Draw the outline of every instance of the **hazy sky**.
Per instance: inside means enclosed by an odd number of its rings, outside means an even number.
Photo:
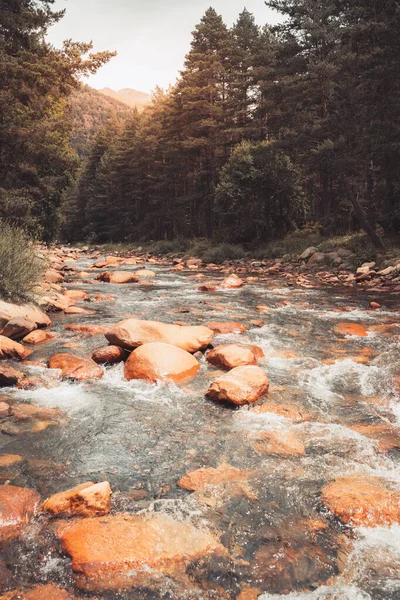
[[[223,16],[226,23],[230,26],[244,7],[253,13],[260,25],[277,22],[277,14],[266,7],[263,0],[56,0],[55,7],[67,9],[65,17],[49,31],[49,41],[59,47],[64,39],[72,39],[76,41],[93,41],[96,50],[116,50],[119,55],[88,81],[94,88],[110,87],[117,90],[125,87],[129,87],[149,93],[157,85],[164,87],[175,82],[178,72],[182,68],[185,55],[189,49],[192,31],[210,4]]]

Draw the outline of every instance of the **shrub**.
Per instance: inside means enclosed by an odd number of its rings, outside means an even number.
[[[213,247],[209,247],[203,254],[202,258],[203,258],[205,262],[218,264],[225,261],[234,260],[240,260],[245,256],[245,252],[242,246],[224,243]]]
[[[156,242],[150,246],[150,251],[154,254],[164,255],[166,254],[183,252],[187,250],[189,243],[186,239],[182,238],[177,238],[173,240],[160,240]]]
[[[38,257],[30,238],[22,229],[16,228],[4,222],[0,221],[0,298],[9,301],[14,301],[29,300],[33,298],[35,288],[38,284],[44,271],[45,265],[44,261]]]

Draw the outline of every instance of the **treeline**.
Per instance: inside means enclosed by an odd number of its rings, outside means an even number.
[[[172,239],[179,236],[216,238],[223,241],[254,242],[278,238],[307,221],[320,222],[326,233],[342,232],[365,227],[378,245],[377,225],[389,232],[400,229],[400,8],[397,0],[269,0],[266,4],[282,13],[284,20],[275,28],[257,26],[252,15],[245,9],[230,30],[216,12],[210,8],[194,31],[190,50],[177,85],[166,92],[157,89],[152,103],[141,116],[136,112],[123,128],[113,120],[98,134],[74,191],[67,201],[65,234],[69,240],[84,238],[101,242],[146,239]]]
[[[64,190],[70,186],[79,168],[79,158],[70,145],[71,123],[69,113],[68,100],[74,90],[80,87],[80,78],[94,72],[111,58],[112,54],[107,52],[91,54],[92,45],[69,41],[59,50],[46,43],[45,36],[49,27],[56,23],[63,17],[64,11],[52,11],[53,0],[1,0],[0,7],[0,234],[2,221],[20,227],[37,237],[51,241],[59,232],[60,207]]]

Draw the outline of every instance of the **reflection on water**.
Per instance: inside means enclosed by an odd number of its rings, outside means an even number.
[[[257,282],[238,290],[210,293],[197,292],[198,282],[186,273],[170,273],[167,268],[151,265],[158,274],[152,286],[71,283],[71,289],[83,289],[91,296],[97,293],[113,294],[116,302],[90,303],[96,315],[54,315],[53,328],[61,337],[36,349],[29,359],[42,362],[69,343],[71,352],[86,355],[106,344],[103,336],[87,337],[64,330],[65,325],[80,322],[106,326],[130,316],[167,322],[182,321],[195,325],[215,321],[241,321],[248,327],[244,335],[218,335],[213,343],[240,342],[258,344],[266,353],[261,366],[267,371],[271,385],[267,413],[246,407],[235,411],[209,402],[204,396],[215,371],[203,361],[200,375],[186,386],[124,382],[121,365],[108,368],[103,379],[85,383],[57,382],[54,387],[32,391],[4,391],[11,404],[27,403],[62,411],[63,420],[40,431],[25,431],[20,435],[0,434],[1,454],[20,454],[24,461],[0,470],[0,481],[35,489],[44,497],[88,480],[110,482],[113,490],[113,512],[164,513],[208,528],[219,535],[227,554],[191,563],[184,585],[164,576],[155,588],[102,593],[103,599],[169,598],[206,600],[216,598],[275,600],[395,600],[400,598],[400,528],[349,530],[332,518],[320,504],[321,489],[326,482],[344,474],[362,472],[378,475],[400,489],[399,446],[393,443],[391,449],[383,453],[375,439],[356,429],[363,425],[400,424],[399,402],[393,387],[400,359],[398,316],[389,308],[381,312],[368,311],[368,299],[326,290],[304,290]],[[29,525],[21,539],[3,543],[2,549],[11,589],[51,581],[74,590],[70,559],[63,554],[47,520],[41,517]],[[176,484],[185,473],[204,467],[216,467],[223,462],[250,473],[240,485],[223,484],[189,494]],[[332,331],[340,321],[364,323],[368,328],[387,323],[388,328],[373,329],[366,338],[339,338]],[[262,451],[259,440],[272,433],[279,446],[283,440],[297,440],[304,452]],[[46,370],[30,366],[32,374],[46,374]],[[92,597],[75,588],[75,598]],[[300,417],[291,418],[294,406]],[[86,260],[77,265],[88,269]],[[284,413],[278,407],[289,406]]]

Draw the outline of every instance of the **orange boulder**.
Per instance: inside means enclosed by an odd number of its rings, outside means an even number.
[[[190,380],[196,376],[200,368],[200,364],[192,355],[178,347],[163,343],[149,343],[141,346],[131,353],[125,365],[124,373],[127,380],[138,379],[142,379],[153,382],[168,380],[176,383]]]
[[[58,493],[52,496],[44,502],[42,507],[44,511],[56,516],[77,516],[92,517],[105,515],[110,512],[111,504],[111,491],[110,484],[106,482],[95,484],[92,482],[87,482],[64,492]]]
[[[207,392],[207,396],[216,401],[232,403],[237,406],[241,406],[257,402],[261,397],[267,394],[269,386],[268,378],[266,374],[260,367],[254,366],[243,366],[235,368],[212,383]]]
[[[219,287],[224,290],[225,289],[230,289],[239,288],[243,286],[244,285],[244,281],[236,275],[232,274],[223,280]]]
[[[106,347],[96,350],[92,353],[92,359],[98,364],[116,364],[121,362],[125,360],[128,356],[128,352],[122,348],[118,346],[113,346],[111,345]]]
[[[389,526],[400,522],[400,493],[387,488],[382,480],[373,476],[361,474],[354,474],[339,478],[325,486],[322,491],[322,500],[329,510],[344,522],[357,526],[373,527],[382,526]]]
[[[104,372],[92,359],[79,357],[77,356],[65,353],[61,353],[55,355],[49,359],[49,367],[52,369],[61,369],[62,373],[62,377],[75,380],[100,379],[104,374]]]
[[[136,274],[128,271],[117,271],[113,272],[109,271],[111,272],[106,272],[101,274],[96,277],[96,279],[107,283],[116,284],[122,284],[137,283],[139,279]]]
[[[207,361],[215,366],[230,369],[240,366],[249,365],[257,365],[259,359],[265,356],[262,349],[256,346],[248,345],[242,345],[228,344],[226,345],[222,345],[211,351],[207,356]]]
[[[145,344],[156,342],[160,342],[172,345],[191,353],[207,348],[211,341],[214,335],[213,331],[204,326],[183,326],[167,324],[155,321],[147,321],[136,319],[128,319],[117,324],[109,329],[106,334],[107,340],[112,344],[129,349],[133,349]]]
[[[24,359],[32,352],[19,343],[1,335],[0,336],[0,360],[9,359],[20,360]]]
[[[24,379],[25,375],[21,372],[11,367],[5,366],[0,366],[0,387],[5,387],[14,386],[20,383]]]
[[[37,329],[37,326],[35,322],[25,317],[15,317],[9,321],[0,332],[0,335],[4,336],[13,340],[19,341],[31,332]]]
[[[123,590],[150,580],[160,574],[173,574],[177,569],[184,571],[189,562],[214,553],[222,553],[224,549],[214,535],[206,529],[198,529],[189,521],[176,521],[167,515],[155,514],[150,516],[121,514],[110,517],[85,519],[61,526],[58,531],[64,552],[71,556],[76,585],[82,589],[94,592],[109,590]]]

